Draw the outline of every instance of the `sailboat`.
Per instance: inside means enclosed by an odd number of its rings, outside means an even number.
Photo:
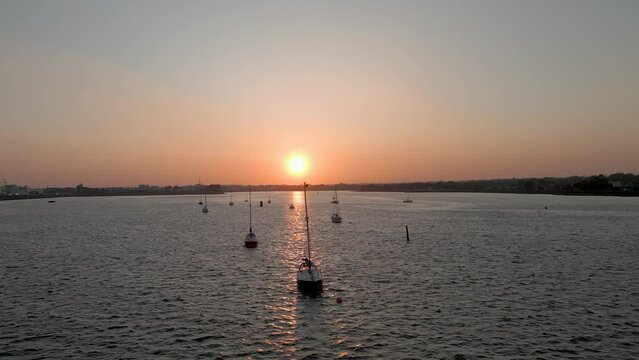
[[[340,214],[339,204],[337,203],[335,203],[335,208],[331,218],[332,223],[340,223],[342,222],[342,218]]]
[[[229,206],[233,206],[234,205],[233,201],[232,192],[230,192],[230,197]]]
[[[204,207],[202,208],[202,212],[204,213],[208,213],[206,194],[205,192],[204,197]]]
[[[337,198],[337,194],[336,185],[334,188],[334,195],[332,199],[331,203],[336,204],[340,203],[339,202]]]
[[[295,209],[294,203],[293,200],[292,191],[290,194],[290,202],[289,209]]]
[[[249,233],[246,235],[245,240],[244,246],[248,248],[253,248],[257,247],[257,238],[252,229],[252,202],[250,201],[251,197],[251,193],[250,186],[249,187],[249,223],[250,221]]]
[[[269,189],[268,194],[269,197],[267,203],[270,204],[271,204],[271,198],[270,191]]]
[[[403,201],[403,203],[411,203],[413,202],[412,198],[411,200],[408,194],[406,194],[406,198]]]
[[[200,202],[199,200],[198,205],[202,205],[203,204],[202,199],[202,195],[200,195]]]
[[[198,205],[202,205],[203,204],[202,199],[202,194],[200,194],[200,199],[198,203]],[[201,182],[199,178],[198,179],[198,188],[201,189]]]
[[[306,224],[307,246],[307,257],[303,258],[301,263],[298,268],[297,279],[298,291],[308,296],[313,297],[320,295],[323,289],[323,278],[319,269],[312,261],[311,258],[310,235],[309,224],[308,210],[306,198],[306,188],[308,185],[304,182],[304,194],[305,216]]]

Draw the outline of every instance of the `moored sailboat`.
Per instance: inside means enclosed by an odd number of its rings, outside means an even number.
[[[332,223],[340,223],[342,222],[342,218],[340,212],[339,214],[339,209],[338,207],[332,215],[331,218]]]
[[[249,206],[249,225],[250,223],[249,232],[245,238],[244,246],[248,248],[253,248],[257,247],[257,238],[255,234],[253,233],[252,224],[252,208],[251,193],[250,184],[249,187],[249,200],[248,198]]]
[[[202,208],[202,212],[204,213],[208,213],[209,209],[208,211],[207,203],[206,192],[204,195],[204,207]]]
[[[304,182],[304,198],[305,214],[307,243],[307,256],[303,258],[301,263],[298,268],[297,275],[297,279],[298,291],[310,297],[315,297],[321,294],[323,290],[323,278],[319,268],[312,262],[311,258],[310,235],[309,224],[308,209],[306,197],[306,188],[308,185]]]
[[[332,215],[331,218],[332,223],[340,223],[342,222],[342,218],[340,213],[339,202],[337,198],[337,193],[335,190],[335,192],[332,203],[335,204],[334,210]]]

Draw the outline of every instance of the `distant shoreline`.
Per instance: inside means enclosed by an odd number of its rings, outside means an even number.
[[[168,196],[185,195],[198,196],[204,194],[194,193],[166,193],[158,192],[156,193],[115,193],[93,194],[36,194],[20,195],[4,196],[0,196],[0,201],[22,200],[35,199],[53,199],[57,198],[80,197],[114,197],[143,196]],[[207,195],[220,195],[225,193],[207,193]]]
[[[577,196],[598,196],[621,197],[639,197],[639,192],[632,191],[620,192],[564,191],[553,192],[551,191],[510,191],[500,190],[482,191],[460,190],[424,190],[418,189],[415,190],[346,190],[350,191],[366,193],[371,192],[394,193],[476,193],[499,194],[519,194],[542,195]],[[149,196],[174,196],[185,195],[196,196],[202,194],[186,193],[140,193],[126,194],[122,193],[102,194],[36,194],[24,195],[0,196],[0,201],[39,199],[49,199],[75,197],[106,197]],[[222,195],[226,193],[216,193],[208,195]],[[329,190],[318,190],[312,191],[331,191]]]
[[[522,194],[545,195],[554,195],[577,196],[602,196],[625,197],[639,197],[639,192],[632,191],[620,192],[613,192],[573,191],[523,191],[487,190],[481,191],[459,190],[408,190],[406,191],[382,191],[385,192],[394,192],[417,193],[481,193],[504,194]]]

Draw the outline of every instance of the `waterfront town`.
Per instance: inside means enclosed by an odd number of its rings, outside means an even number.
[[[310,186],[312,190],[319,191],[333,190],[336,186],[339,190],[372,192],[479,192],[502,193],[533,193],[567,195],[600,195],[623,196],[639,196],[639,175],[628,173],[616,173],[608,175],[533,178],[523,178],[480,180],[413,182],[365,184],[322,184]],[[221,194],[228,192],[248,191],[244,185],[203,184],[163,186],[145,184],[129,187],[88,187],[83,184],[72,187],[56,187],[34,188],[27,185],[10,184],[5,180],[0,181],[0,200],[80,196],[175,195],[202,194]],[[299,185],[258,185],[253,187],[255,191],[298,191]]]

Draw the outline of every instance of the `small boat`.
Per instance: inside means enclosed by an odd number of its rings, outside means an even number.
[[[202,205],[203,204],[202,199],[202,194],[200,194],[200,201],[199,199],[198,205]],[[201,188],[201,182],[199,178],[198,181],[198,188]]]
[[[206,192],[204,195],[204,207],[202,208],[202,212],[204,213],[208,213],[209,211],[207,205]]]
[[[268,198],[269,196],[267,203],[270,204],[271,204],[271,199],[270,190],[268,193]]]
[[[54,203],[57,201],[53,200],[49,200],[48,203]]]
[[[289,209],[295,209],[294,203],[293,200],[292,191],[290,194],[290,202]]]
[[[339,200],[337,198],[337,194],[336,185],[334,188],[334,195],[332,199],[331,203],[336,204],[340,203],[339,202]]]
[[[251,195],[250,185],[249,187],[249,224],[250,222],[249,232],[246,236],[245,239],[244,246],[248,248],[253,248],[257,247],[258,241],[256,236],[253,232],[252,225],[252,202],[250,201]]]
[[[323,278],[320,269],[312,262],[311,257],[310,236],[309,223],[308,210],[306,198],[306,188],[308,185],[304,182],[304,197],[305,213],[307,242],[307,249],[308,253],[306,257],[303,258],[301,263],[298,268],[297,275],[297,283],[299,292],[310,297],[315,297],[321,294],[323,290]]]
[[[412,203],[413,201],[408,195],[408,193],[406,197],[403,201],[403,203]]]
[[[230,192],[230,197],[229,206],[233,206],[234,205],[233,201],[232,192]]]
[[[340,223],[342,222],[342,218],[340,214],[339,202],[337,199],[337,194],[336,191],[332,203],[335,204],[334,210],[332,215],[331,218],[331,222],[334,223]]]

